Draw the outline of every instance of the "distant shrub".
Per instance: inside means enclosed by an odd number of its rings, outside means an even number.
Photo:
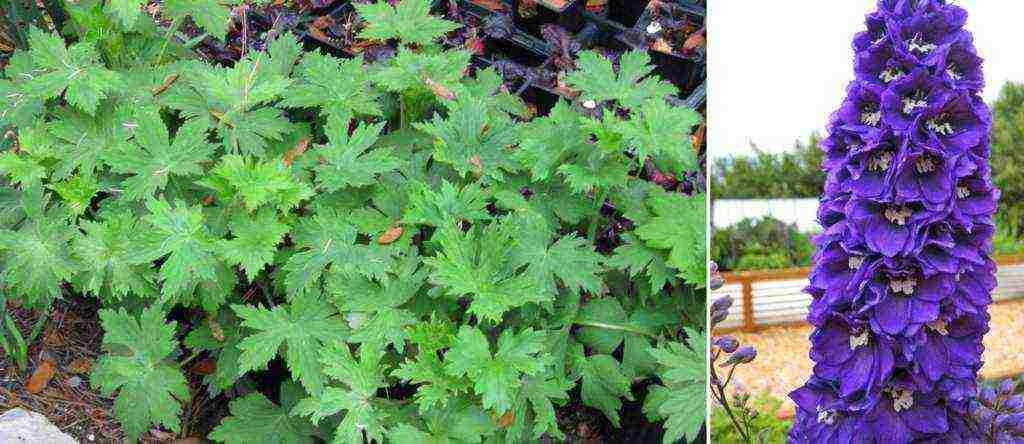
[[[723,271],[775,269],[804,266],[809,265],[814,249],[809,234],[800,232],[795,224],[787,224],[770,216],[758,219],[747,218],[732,226],[715,230],[712,241],[712,250],[713,260],[717,262]]]

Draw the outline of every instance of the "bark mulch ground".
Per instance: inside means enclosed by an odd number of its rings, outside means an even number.
[[[792,415],[792,404],[788,400],[787,394],[805,382],[811,374],[812,364],[808,357],[809,347],[808,338],[812,330],[811,326],[805,324],[770,328],[754,333],[733,333],[743,345],[754,345],[759,354],[754,361],[738,368],[733,379],[733,388],[755,394],[762,394],[784,400],[780,416]],[[981,372],[982,377],[988,379],[999,379],[1024,373],[1024,347],[1021,347],[1020,338],[1024,337],[1024,298],[995,304],[989,309],[992,317],[990,332],[985,336],[984,366]]]

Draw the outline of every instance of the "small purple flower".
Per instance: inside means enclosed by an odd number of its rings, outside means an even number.
[[[919,115],[934,104],[945,102],[945,96],[950,94],[941,87],[942,83],[931,75],[927,68],[916,68],[912,72],[892,81],[881,97],[882,108],[885,121],[892,129],[899,131],[904,131],[913,126]]]
[[[913,202],[877,201],[868,199],[853,199],[847,205],[846,210],[854,232],[853,236],[860,236],[869,248],[888,257],[893,257],[901,253],[908,253],[915,244],[916,238],[920,233],[923,224],[936,218],[935,214],[928,211],[919,203]]]
[[[953,41],[939,49],[934,55],[936,68],[942,78],[948,86],[955,90],[966,90],[977,93],[984,87],[984,77],[981,58],[978,56],[973,44],[973,37],[968,32],[961,32]]]
[[[873,408],[866,412],[864,418],[867,434],[875,438],[877,442],[908,443],[932,435],[940,435],[949,431],[949,423],[946,409],[941,406],[934,395],[915,392],[912,384],[902,382],[892,384],[882,390],[882,394]]]
[[[904,155],[900,160],[899,173],[895,183],[896,198],[902,201],[919,201],[931,210],[940,211],[947,205],[954,186],[953,169],[952,161],[945,157],[942,152],[922,145],[913,144],[903,150]]]
[[[845,181],[849,191],[855,196],[865,198],[874,198],[883,197],[884,193],[890,189],[897,169],[898,157],[904,142],[890,136],[886,136],[874,140],[862,146],[851,147],[845,170],[848,172],[849,181]]]
[[[926,145],[942,149],[947,155],[955,156],[965,152],[978,145],[987,134],[991,126],[991,118],[984,103],[980,97],[963,94],[946,94],[942,100],[929,104],[917,118],[916,123],[915,140]]]
[[[817,364],[813,372],[821,377],[839,381],[838,393],[843,397],[852,397],[859,393],[868,392],[884,383],[890,376],[894,366],[893,344],[886,336],[874,334],[867,325],[859,325],[850,320],[839,316],[835,316],[811,336],[812,346],[810,356]]]
[[[872,277],[863,286],[862,292],[856,299],[855,304],[859,313],[870,314],[870,322],[874,331],[880,334],[899,335],[909,328],[915,328],[938,319],[940,304],[943,300],[951,296],[954,290],[954,276],[946,274],[925,275],[920,269],[911,268],[904,264],[894,263],[888,260],[881,259],[872,265]]]
[[[865,139],[875,139],[881,136],[883,116],[881,105],[881,96],[884,91],[882,87],[873,84],[854,81],[848,88],[848,97],[836,114],[845,129],[859,134]]]

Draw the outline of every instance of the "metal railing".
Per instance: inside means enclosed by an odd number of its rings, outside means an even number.
[[[713,293],[714,298],[726,295],[741,296],[738,304],[733,304],[728,319],[719,326],[718,331],[734,331],[755,332],[765,327],[792,324],[804,324],[811,298],[802,289],[808,285],[808,276],[811,271],[810,267],[788,269],[732,272],[722,273],[727,284]],[[1024,296],[1024,255],[1005,255],[993,257],[998,265],[997,276],[998,287],[993,291],[993,299],[997,301],[1012,299]]]

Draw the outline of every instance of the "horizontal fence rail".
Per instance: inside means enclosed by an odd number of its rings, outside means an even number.
[[[727,285],[713,292],[713,297],[733,296],[736,301],[730,309],[729,317],[719,325],[718,329],[723,331],[740,330],[747,332],[755,332],[764,327],[779,325],[804,323],[812,297],[802,291],[809,284],[808,277],[812,267],[803,267],[775,270],[732,272],[722,273]],[[993,293],[994,300],[998,301],[1017,298],[1024,295],[1024,255],[1003,255],[994,258],[998,265],[997,278],[998,286]]]

